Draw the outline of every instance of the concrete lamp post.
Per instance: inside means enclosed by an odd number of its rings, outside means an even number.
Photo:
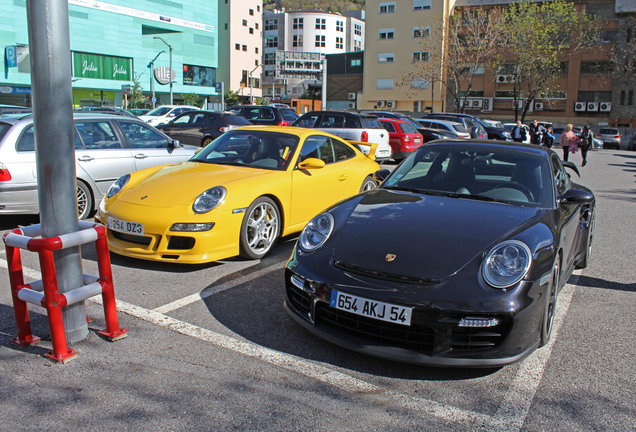
[[[154,63],[157,59],[162,53],[165,53],[165,50],[162,50],[151,60],[147,66],[150,70],[150,82],[152,94],[152,106],[154,110],[156,103],[155,104],[156,97],[155,99],[154,74]]]

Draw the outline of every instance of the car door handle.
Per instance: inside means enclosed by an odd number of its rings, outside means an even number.
[[[94,158],[88,155],[85,155],[77,159],[80,161],[86,162],[94,160]]]
[[[137,159],[144,159],[148,157],[146,154],[136,154],[134,157]]]
[[[341,181],[345,181],[347,179],[347,175],[345,174],[343,174],[339,176],[338,180]]]

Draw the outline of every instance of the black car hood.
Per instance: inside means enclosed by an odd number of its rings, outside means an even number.
[[[441,196],[419,194],[408,192],[378,189],[365,195],[357,204],[342,227],[332,256],[336,262],[353,269],[357,268],[433,282],[442,281],[457,272],[474,258],[509,233],[539,216],[543,209]]]

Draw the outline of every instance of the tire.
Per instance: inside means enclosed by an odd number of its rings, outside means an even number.
[[[214,140],[213,138],[208,136],[209,137],[205,137],[202,141],[201,147],[205,147],[209,144]]]
[[[240,256],[247,259],[259,259],[263,257],[271,250],[279,236],[281,229],[281,223],[280,212],[274,201],[266,197],[259,197],[251,204],[246,213],[241,225],[240,236]]]
[[[367,176],[362,183],[360,190],[361,193],[364,192],[371,190],[376,189],[378,185],[372,176]]]
[[[592,213],[590,222],[588,230],[587,240],[585,246],[585,253],[583,258],[576,265],[576,269],[583,269],[587,267],[591,256],[593,239],[595,222],[595,218],[593,213]]]
[[[557,304],[557,298],[559,289],[560,269],[559,258],[557,257],[553,267],[551,280],[547,289],[546,290],[546,302],[540,336],[540,347],[545,346],[549,341],[551,336]]]
[[[78,215],[78,219],[83,220],[89,218],[93,211],[93,199],[91,191],[89,186],[81,180],[77,180],[77,193]]]

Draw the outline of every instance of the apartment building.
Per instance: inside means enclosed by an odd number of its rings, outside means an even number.
[[[366,0],[366,40],[363,93],[358,102],[358,106],[365,109],[376,108],[418,112],[428,110],[441,111],[444,104],[444,90],[440,82],[434,82],[417,76],[418,63],[428,61],[429,53],[422,51],[422,39],[426,37],[434,26],[437,17],[448,15],[450,10],[450,0],[402,0],[398,1],[376,0]]]
[[[249,103],[262,96],[262,69],[261,60],[262,56],[263,34],[262,23],[263,19],[262,0],[218,0],[219,32],[219,68],[217,74],[219,82],[223,82],[224,92],[228,90],[238,93],[242,103]]]
[[[364,37],[365,22],[360,18],[353,15],[344,15],[316,10],[300,10],[296,11],[273,10],[263,12],[263,95],[276,99],[299,98],[310,86],[319,87],[322,82],[323,60],[325,55],[365,50]]]

